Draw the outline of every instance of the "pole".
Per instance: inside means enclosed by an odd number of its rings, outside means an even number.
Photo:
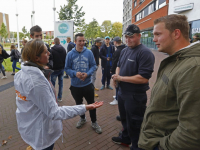
[[[33,8],[32,12],[33,16],[33,21],[32,25],[35,26],[35,17],[34,4],[34,0],[32,0],[32,10]]]
[[[56,21],[55,17],[55,13],[56,9],[55,4],[55,0],[53,0],[53,5],[54,17],[54,39],[55,37],[55,19]]]
[[[16,12],[17,26],[17,35],[18,47],[18,51],[20,51],[19,37],[19,33],[18,20],[18,11],[17,4],[17,0],[16,1]]]

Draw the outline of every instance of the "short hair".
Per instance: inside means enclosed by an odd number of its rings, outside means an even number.
[[[71,40],[71,38],[69,37],[67,37],[67,40]]]
[[[171,15],[165,16],[157,19],[154,21],[154,25],[158,24],[159,23],[163,23],[165,24],[165,28],[171,32],[172,33],[175,29],[179,29],[181,32],[184,38],[187,40],[189,39],[189,24],[187,20],[187,17],[185,15],[181,15],[173,14]]]
[[[60,44],[60,39],[56,37],[54,40],[55,45],[56,44]]]
[[[42,30],[42,28],[40,26],[36,25],[37,26],[33,26],[30,30],[30,34],[33,36],[34,36],[34,32],[41,32]]]
[[[10,48],[12,51],[12,49],[16,49],[15,45],[13,43]]]
[[[27,40],[24,39],[23,42],[26,43],[27,43]]]
[[[36,39],[32,40],[27,43],[26,44],[22,54],[22,59],[25,61],[27,61],[35,63],[39,65],[40,66],[42,66],[42,64],[40,64],[37,62],[36,61],[36,57],[40,57],[42,53],[43,53],[45,49],[45,45],[43,41],[39,39]]]
[[[116,44],[121,44],[122,42],[123,41],[119,40],[114,42],[118,43]]]
[[[75,35],[75,41],[76,41],[78,36],[83,37],[85,35],[81,33],[79,33]]]

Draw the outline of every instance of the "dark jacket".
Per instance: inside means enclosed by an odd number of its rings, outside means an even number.
[[[51,53],[51,51],[48,44],[45,43],[46,46],[48,51],[50,52],[49,63],[47,65],[49,68],[50,69],[54,68],[53,67],[53,57]]]
[[[74,43],[70,41],[68,44],[67,48],[67,52],[70,52],[75,46],[75,44]]]
[[[18,63],[19,59],[17,58],[15,58],[15,49],[12,49],[10,55],[11,59],[11,63],[13,60],[17,60]]]
[[[53,68],[51,69],[55,70],[59,70],[64,69],[66,56],[66,52],[65,48],[61,45],[55,44],[57,45],[54,45],[51,49],[51,53],[53,57]]]
[[[107,62],[107,46],[105,44],[101,47],[100,51],[101,65],[103,68],[106,68]],[[110,45],[112,50],[111,50],[110,54],[111,52],[111,57],[110,57],[112,61],[112,55],[113,55],[115,51],[114,46]]]
[[[99,53],[100,55],[99,51],[99,47],[95,45],[93,45],[91,49],[91,50],[93,53],[96,63],[97,67],[99,64]]]
[[[0,54],[0,63],[2,63],[4,59],[6,59],[11,56],[3,49],[2,50],[2,54]]]
[[[126,47],[123,43],[123,45],[121,45],[115,48],[117,48],[117,49],[114,53],[112,59],[112,65],[111,70],[112,74],[116,74],[115,73],[117,66],[117,65],[120,55],[121,51]]]

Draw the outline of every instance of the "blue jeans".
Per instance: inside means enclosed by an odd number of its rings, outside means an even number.
[[[14,59],[12,64],[13,72],[15,72],[15,69],[22,70],[16,66],[16,65],[19,60],[18,59]]]
[[[58,77],[59,90],[58,94],[58,98],[61,99],[62,97],[63,85],[63,81],[64,69],[56,71],[54,71],[51,75],[51,81],[54,87],[55,87],[56,78]]]

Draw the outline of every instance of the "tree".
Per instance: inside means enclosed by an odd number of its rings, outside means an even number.
[[[60,12],[58,12],[59,15],[59,19],[62,20],[74,20],[74,25],[77,26],[81,26],[81,25],[84,21],[83,17],[85,14],[86,13],[82,11],[82,8],[84,7],[82,7],[79,9],[78,5],[76,5],[77,0],[67,0],[68,4],[69,5],[59,6],[61,7]]]
[[[45,39],[49,39],[50,38],[49,35],[46,35]]]
[[[24,33],[20,32],[19,33],[19,38],[21,41],[24,36]]]
[[[30,36],[30,33],[26,31],[28,30],[25,28],[25,25],[22,29],[22,31],[24,35],[23,37],[25,38]]]
[[[116,22],[112,24],[112,28],[110,34],[111,37],[116,37],[117,36],[121,37],[122,35],[122,29],[123,27],[122,23],[118,22]]]
[[[103,37],[108,36],[110,36],[110,33],[112,28],[112,24],[110,20],[106,20],[102,23],[101,28],[102,33],[103,31]]]
[[[92,40],[96,38],[96,36],[98,29],[98,25],[99,27],[97,20],[93,18],[93,21],[89,23],[89,24],[86,31],[85,36],[92,39]]]
[[[81,33],[85,34],[86,31],[88,27],[88,23],[87,25],[84,21],[82,24],[75,29],[75,33]],[[85,37],[86,37],[86,36],[85,35]]]
[[[8,36],[7,28],[6,27],[4,23],[2,23],[0,31],[0,34],[3,39],[3,43],[4,43],[4,41]],[[4,46],[5,45],[3,45],[3,46]]]

